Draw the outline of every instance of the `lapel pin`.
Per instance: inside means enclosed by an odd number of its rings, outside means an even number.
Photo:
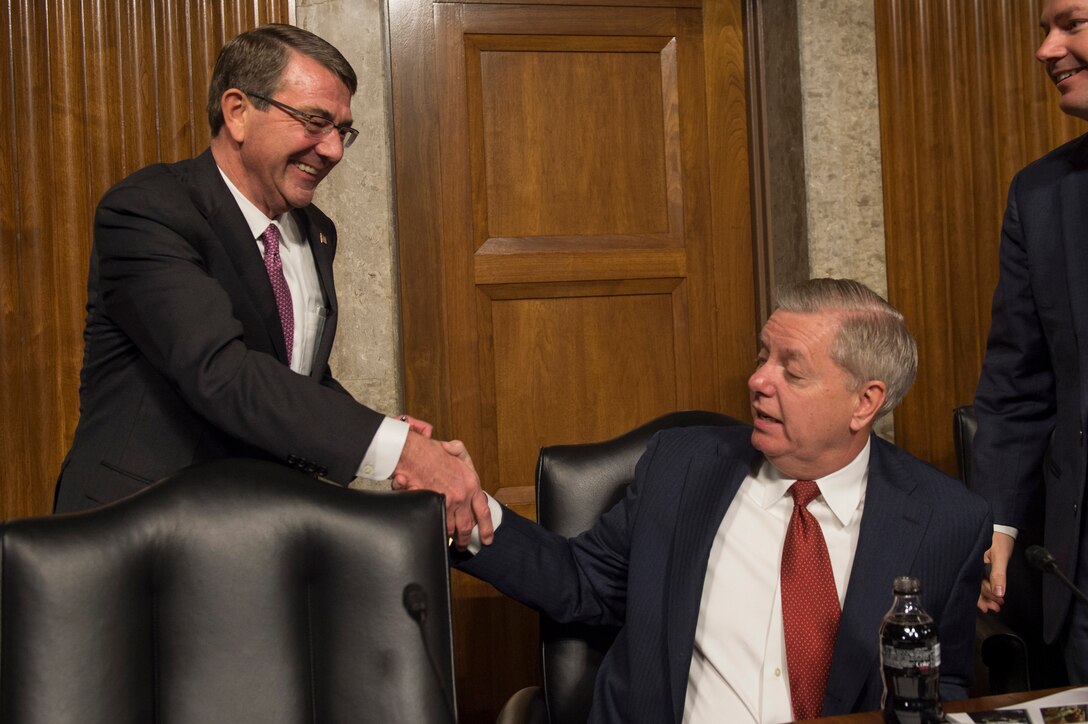
[[[325,245],[327,245],[327,239],[323,232],[319,232],[319,240],[320,244]]]

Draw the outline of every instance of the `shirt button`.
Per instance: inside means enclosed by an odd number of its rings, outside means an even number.
[[[363,472],[368,475],[373,473],[374,469],[372,465],[367,465],[363,467]]]
[[[777,677],[781,677],[781,669],[777,667],[774,670],[774,675],[777,679]]]

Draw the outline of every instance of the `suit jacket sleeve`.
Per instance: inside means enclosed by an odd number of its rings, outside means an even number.
[[[628,567],[630,562],[632,529],[640,510],[641,493],[658,446],[659,436],[654,436],[636,467],[635,478],[621,501],[599,518],[591,529],[571,539],[557,535],[507,509],[503,509],[503,518],[493,543],[474,556],[454,554],[457,567],[492,584],[505,594],[544,613],[557,622],[578,622],[601,625],[622,625],[626,616]]]
[[[1032,286],[1033,269],[1020,213],[1023,181],[1019,174],[1011,186],[1002,228],[999,279],[993,299],[991,327],[984,364],[974,403],[978,424],[973,460],[977,481],[975,488],[992,502],[995,523],[1022,528],[1027,524],[1027,513],[1033,499],[1041,495],[1042,463],[1055,419],[1055,378],[1049,351]]]
[[[938,634],[941,645],[942,659],[940,677],[940,692],[942,700],[949,701],[967,698],[974,675],[976,602],[980,591],[983,554],[991,545],[993,520],[987,511],[986,515],[975,520],[974,545],[969,555],[963,558],[948,597],[942,610],[938,612],[939,629]]]
[[[323,383],[294,373],[268,353],[250,348],[224,283],[241,284],[213,224],[197,211],[181,184],[148,175],[140,181],[121,184],[109,192],[99,206],[95,221],[95,244],[98,257],[100,299],[109,316],[138,349],[148,364],[167,380],[194,411],[220,430],[282,459],[289,454],[314,461],[327,469],[327,477],[340,482],[350,482],[383,416],[355,402],[327,373]]]

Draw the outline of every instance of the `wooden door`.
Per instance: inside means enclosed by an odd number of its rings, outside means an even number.
[[[700,7],[593,7],[467,3],[405,3],[391,4],[394,111],[407,403],[410,412],[436,421],[438,435],[463,438],[474,456],[486,489],[525,514],[533,515],[532,486],[540,446],[604,439],[670,410],[701,407],[746,416],[745,382],[755,355],[755,298],[750,229],[743,45],[739,2]],[[454,576],[458,694],[464,721],[486,720],[516,688],[537,679],[536,615],[499,597],[489,586]]]

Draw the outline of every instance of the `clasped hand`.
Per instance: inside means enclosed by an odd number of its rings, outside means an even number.
[[[394,473],[392,486],[394,490],[430,490],[445,495],[447,532],[458,549],[464,549],[469,543],[473,528],[478,525],[480,540],[484,545],[489,545],[494,537],[489,505],[471,460],[460,441],[444,442],[431,439],[432,426],[428,423],[406,416],[410,431]]]

